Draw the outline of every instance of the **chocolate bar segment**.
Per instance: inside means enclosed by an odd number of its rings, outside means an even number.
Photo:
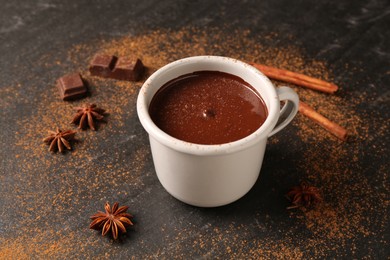
[[[119,57],[114,69],[112,72],[111,77],[120,80],[135,81],[139,80],[144,70],[143,62],[139,59],[134,57]]]
[[[96,76],[107,78],[111,78],[119,80],[136,81],[140,79],[144,70],[144,66],[141,60],[134,56],[119,57],[101,54],[96,54],[92,60],[89,68],[91,75]]]
[[[114,68],[118,58],[115,56],[106,55],[100,54],[96,54],[90,64],[89,70],[91,74],[91,75],[96,76],[107,78],[111,76],[112,71]]]
[[[88,91],[86,84],[84,82],[81,77],[79,73],[72,73],[74,74],[69,74],[62,77],[57,80],[57,87],[59,90],[61,98],[66,101],[67,100],[73,100],[81,98],[86,96]]]

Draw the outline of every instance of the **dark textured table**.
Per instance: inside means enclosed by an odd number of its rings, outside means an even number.
[[[137,1],[8,1],[0,0],[0,123],[1,127],[0,222],[0,259],[33,258],[158,258],[233,258],[237,259],[278,258],[286,259],[305,258],[361,258],[384,259],[389,258],[389,165],[390,5],[388,1],[158,1],[151,0]],[[161,186],[154,171],[147,135],[140,124],[135,111],[136,96],[143,80],[135,83],[100,79],[90,76],[87,69],[91,57],[98,52],[125,54],[134,53],[141,57],[148,68],[147,76],[163,64],[185,56],[204,54],[223,55],[285,68],[332,81],[341,87],[335,95],[319,93],[294,86],[301,98],[329,118],[347,128],[351,135],[347,142],[342,142],[302,115],[298,115],[291,125],[274,137],[270,138],[259,180],[248,194],[236,202],[219,208],[200,208],[189,206],[171,197]],[[47,152],[48,146],[41,141],[50,129],[77,129],[69,123],[75,107],[85,102],[93,102],[108,110],[107,122],[99,124],[97,131],[78,131],[72,151],[61,154]],[[104,206],[105,201],[128,205],[135,224],[116,241],[89,228],[89,217]],[[89,83],[90,97],[74,102],[61,101],[55,87],[56,78],[74,71],[79,71]],[[312,208],[288,209],[289,203],[284,194],[304,179],[322,190],[324,202]]]

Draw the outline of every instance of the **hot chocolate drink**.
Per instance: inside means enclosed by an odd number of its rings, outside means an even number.
[[[256,90],[241,78],[230,74],[216,71],[199,71],[193,73],[184,75],[170,81],[160,88],[151,101],[149,108],[149,113],[154,123],[162,130],[168,134],[178,139],[193,143],[207,145],[229,143],[243,138],[254,132],[264,123],[268,112],[263,100]]]

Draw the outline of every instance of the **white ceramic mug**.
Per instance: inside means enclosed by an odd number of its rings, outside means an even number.
[[[231,58],[215,56],[197,56],[183,59],[173,62],[161,68],[148,78],[140,90],[137,102],[137,111],[141,123],[149,135],[151,149],[156,173],[163,187],[174,197],[184,202],[195,206],[208,207],[220,206],[231,203],[245,195],[255,183],[259,175],[268,137],[283,129],[293,118],[297,113],[299,102],[298,96],[291,88],[285,87],[275,88],[269,79],[252,66]],[[258,130],[246,137],[233,142],[216,145],[204,145],[191,143],[177,139],[165,133],[154,124],[148,112],[150,103],[156,92],[166,83],[171,80],[196,71],[218,71],[228,73],[239,77],[254,87],[264,100],[268,111],[268,115],[265,121]],[[285,102],[281,110],[280,100]]]

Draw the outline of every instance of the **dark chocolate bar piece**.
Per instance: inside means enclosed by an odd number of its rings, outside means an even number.
[[[84,82],[81,77],[79,73],[72,73],[74,74],[69,74],[62,77],[57,80],[57,86],[59,90],[61,98],[64,100],[73,100],[81,98],[86,96],[88,91],[86,84]]]
[[[140,79],[142,74],[144,71],[144,66],[141,60],[133,56],[119,57],[101,54],[96,54],[90,64],[89,68],[91,75],[96,76],[107,78],[111,78],[119,80],[136,81]]]
[[[120,80],[136,81],[140,79],[140,77],[144,70],[143,62],[139,59],[134,57],[119,57],[114,69],[112,72],[111,77]]]
[[[89,70],[91,74],[91,75],[96,76],[107,78],[111,77],[111,74],[114,68],[118,58],[115,56],[96,54],[90,64]]]

